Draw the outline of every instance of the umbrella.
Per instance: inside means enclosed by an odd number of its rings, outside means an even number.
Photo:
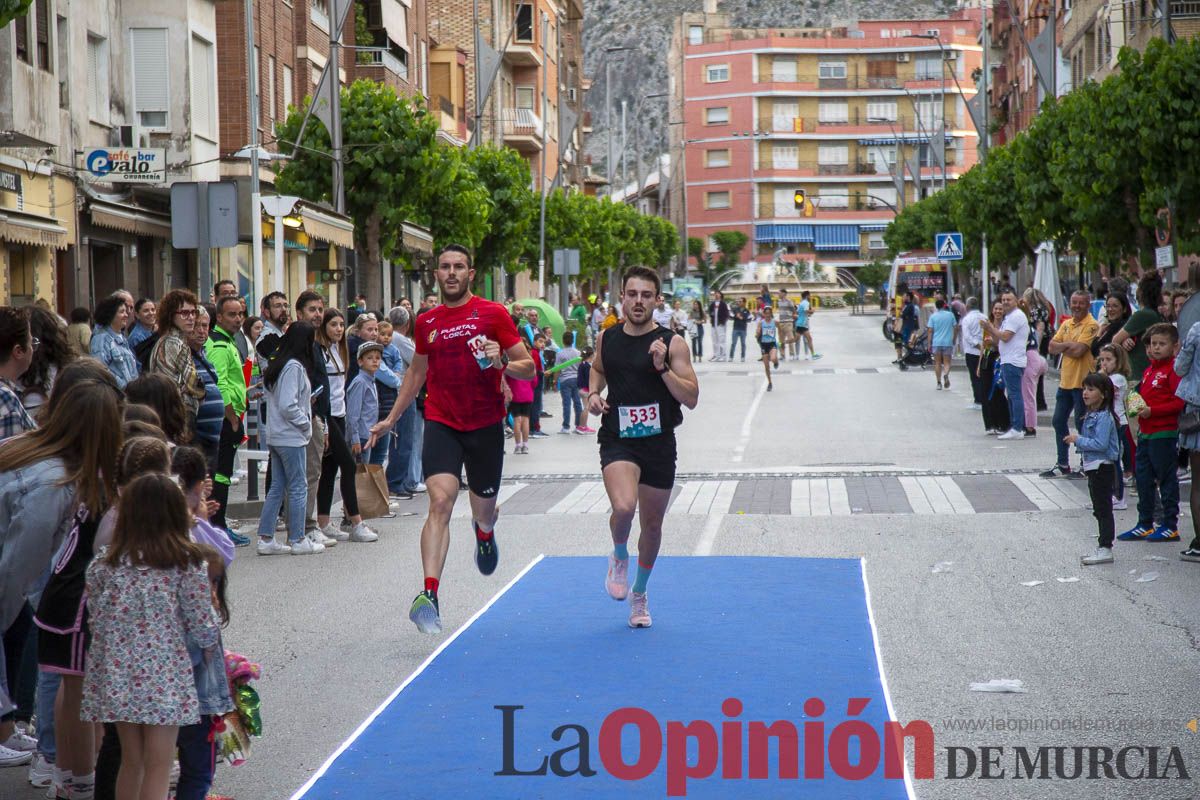
[[[554,341],[561,345],[565,328],[564,321],[560,313],[548,303],[539,299],[523,299],[516,302],[527,309],[534,308],[538,311],[540,327],[550,326]]]
[[[1054,330],[1058,320],[1065,316],[1066,306],[1061,292],[1056,254],[1053,244],[1047,241],[1040,244],[1037,249],[1035,273],[1033,284],[1051,303],[1050,330]]]

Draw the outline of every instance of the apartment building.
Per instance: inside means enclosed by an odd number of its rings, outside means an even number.
[[[35,0],[27,14],[0,30],[0,303],[22,304],[43,298],[62,312],[123,287],[136,294],[156,294],[174,286],[191,286],[195,278],[195,255],[170,246],[169,185],[179,180],[208,180],[217,178],[216,83],[216,7],[213,0],[192,0],[167,4],[146,0]],[[134,182],[118,165],[141,164],[147,170]]]
[[[1101,81],[1117,69],[1117,56],[1123,45],[1142,50],[1152,38],[1162,38],[1164,32],[1160,4],[1149,0],[1071,0],[1063,11],[1062,49],[1070,66],[1071,86],[1077,86],[1088,80]],[[1200,33],[1200,3],[1195,0],[1170,0],[1172,29],[1176,38],[1193,37]]]
[[[780,250],[787,261],[818,262],[830,271],[859,266],[887,253],[881,235],[899,207],[932,193],[973,166],[979,138],[964,104],[976,93],[971,73],[980,66],[979,11],[962,10],[946,18],[922,20],[867,20],[832,28],[794,29],[733,29],[711,0],[703,13],[683,14],[676,23],[670,59],[673,104],[672,157],[682,156],[671,193],[684,195],[672,210],[672,220],[715,251],[711,234],[721,230],[742,230],[750,239],[741,261],[770,262]],[[803,190],[812,208],[797,209],[795,191]]]

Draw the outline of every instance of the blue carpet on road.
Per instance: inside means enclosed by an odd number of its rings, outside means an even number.
[[[824,739],[846,718],[849,698],[869,698],[868,707],[854,718],[866,721],[882,738],[888,715],[871,632],[860,562],[836,558],[659,558],[649,587],[654,626],[646,631],[627,628],[628,604],[612,601],[603,590],[604,560],[597,558],[544,558],[421,672],[329,766],[303,796],[307,800],[330,798],[624,798],[668,796],[668,752],[686,752],[686,765],[701,761],[696,737],[681,747],[682,735],[669,747],[668,721],[710,723],[719,747],[710,777],[690,777],[681,787],[693,798],[906,798],[904,780],[885,778],[883,762],[864,780],[845,780],[834,773],[826,754],[823,779],[806,778],[804,701],[813,697],[824,701]],[[750,779],[750,722],[786,720],[799,730],[799,779],[782,779],[776,738],[767,748],[768,777]],[[585,729],[587,765],[596,775],[495,775],[505,769],[505,714],[495,706],[524,706],[511,712],[511,771],[538,771],[547,757],[579,743]],[[641,743],[637,725],[626,725],[620,738],[600,734],[606,716],[627,706],[645,710],[647,741]],[[600,741],[620,742],[622,762],[646,766],[647,775],[638,779],[617,778],[616,748],[603,760]],[[579,769],[580,747],[549,761],[563,773]],[[741,755],[722,739],[722,723],[740,722]],[[723,713],[722,702],[737,697],[744,709],[734,718]],[[857,739],[850,739],[849,764],[859,762]],[[676,795],[683,768],[676,759]]]

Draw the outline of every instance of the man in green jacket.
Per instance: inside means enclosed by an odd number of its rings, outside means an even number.
[[[220,505],[211,522],[214,526],[226,530],[226,509],[236,453],[243,437],[241,418],[246,409],[246,388],[242,360],[234,339],[244,320],[245,312],[241,299],[234,296],[224,296],[218,299],[216,321],[205,347],[207,357],[217,373],[218,387],[225,405],[225,415],[219,440],[216,472],[213,476],[213,497]]]

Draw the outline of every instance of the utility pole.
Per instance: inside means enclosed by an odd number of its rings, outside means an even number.
[[[329,96],[331,129],[330,134],[333,159],[332,172],[332,189],[335,211],[340,215],[345,215],[345,198],[341,109],[340,104],[340,86],[341,46],[340,41],[344,24],[352,5],[348,0],[341,0],[347,6],[330,24],[329,62],[331,87]],[[358,279],[357,271],[353,276],[345,276],[346,254],[341,246],[334,249],[336,260],[335,267],[343,276],[342,284],[345,295],[343,301],[352,298]],[[336,0],[333,5],[335,11],[340,3]],[[275,245],[282,246],[282,242]]]
[[[249,92],[248,90],[248,116],[250,135],[250,179],[251,209],[250,220],[252,240],[252,313],[258,309],[264,294],[263,249],[261,218],[261,200],[259,170],[259,109],[257,67],[254,57],[254,31],[253,0],[244,1]],[[211,290],[212,282],[210,263],[210,252],[202,246],[198,252],[200,288],[202,294]],[[277,252],[285,246],[278,236],[274,246]]]
[[[982,97],[981,114],[983,123],[978,146],[978,161],[981,165],[986,160],[990,138],[990,100],[989,96],[990,68],[989,58],[990,44],[988,20],[989,9],[986,0],[982,4],[982,25],[981,30],[982,46],[982,72],[980,92]],[[990,315],[990,283],[986,232],[981,235],[981,265],[982,271],[981,294],[981,309],[985,315]]]
[[[545,223],[547,194],[546,169],[549,126],[548,111],[549,107],[548,84],[549,62],[547,56],[547,42],[549,31],[549,15],[543,12],[542,17],[542,65],[543,79],[542,118],[542,147],[540,159],[539,179],[541,184],[540,200],[539,247],[538,278],[538,297],[544,300],[546,291],[545,284]],[[560,149],[563,142],[559,142]],[[564,275],[563,282],[567,281]]]
[[[621,168],[622,194],[626,191],[628,184],[627,149],[627,132],[626,123],[627,101],[622,99],[621,104]]]

